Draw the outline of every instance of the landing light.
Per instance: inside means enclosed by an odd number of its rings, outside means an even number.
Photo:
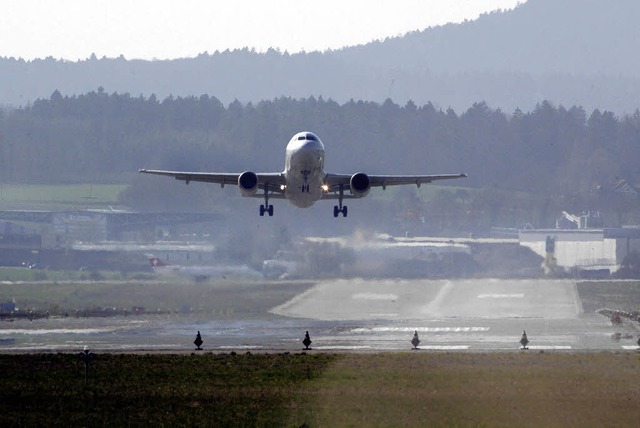
[[[321,186],[323,191],[326,192],[330,191],[329,190],[329,186],[325,184]]]
[[[286,185],[281,185],[280,188],[280,190],[284,191],[286,189]]]

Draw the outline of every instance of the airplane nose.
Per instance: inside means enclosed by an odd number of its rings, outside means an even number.
[[[305,149],[308,149],[323,150],[324,148],[320,142],[319,141],[307,140],[306,140],[303,145],[304,150]]]

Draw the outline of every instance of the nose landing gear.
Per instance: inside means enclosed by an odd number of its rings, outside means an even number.
[[[303,183],[301,187],[301,192],[304,193],[309,193],[309,184],[307,183],[309,174],[312,172],[304,169],[301,173],[303,177]]]

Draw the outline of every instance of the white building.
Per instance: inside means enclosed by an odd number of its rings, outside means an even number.
[[[640,227],[624,227],[622,228],[587,229],[556,229],[522,230],[519,234],[520,245],[528,247],[548,261],[550,256],[555,258],[556,267],[567,269],[594,270],[608,270],[612,273],[620,269],[622,263],[627,255],[634,251],[640,251]]]

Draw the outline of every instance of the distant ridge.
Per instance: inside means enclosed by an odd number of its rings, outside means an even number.
[[[506,12],[497,11],[481,15],[479,19],[461,24],[450,24],[408,34],[401,38],[395,38],[358,47],[344,49],[340,53],[350,60],[368,61],[370,67],[380,63],[380,58],[403,69],[428,69],[436,73],[485,71],[506,72],[521,72],[533,74],[565,73],[587,75],[600,75],[640,77],[640,55],[636,54],[640,46],[640,0],[530,0]]]
[[[237,99],[243,102],[252,102],[284,96],[295,97],[322,96],[342,103],[351,99],[381,102],[388,98],[402,105],[410,99],[418,104],[432,103],[437,107],[464,111],[477,101],[485,101],[491,106],[510,112],[516,109],[530,110],[544,100],[567,106],[578,105],[590,109],[610,110],[619,114],[632,112],[640,107],[640,28],[640,0],[530,0],[512,10],[484,14],[477,20],[431,28],[400,37],[324,53],[287,54],[272,50],[262,55],[246,49],[199,55],[195,58],[160,61],[91,58],[77,62],[59,61],[52,58],[31,61],[3,58],[0,62],[0,105],[23,105],[39,98],[48,98],[56,89],[65,95],[81,94],[103,87],[106,91],[158,97],[210,94],[227,104]]]

